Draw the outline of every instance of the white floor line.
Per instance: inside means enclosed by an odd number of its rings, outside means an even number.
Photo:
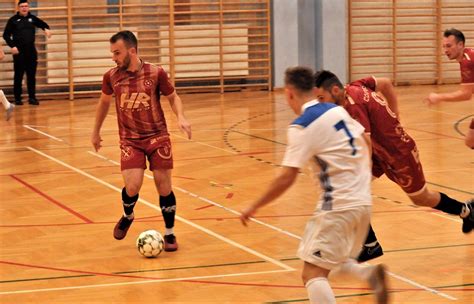
[[[225,149],[215,146],[204,143],[199,141],[193,140],[191,138],[190,142],[192,142],[209,147],[223,151],[228,152],[226,153],[236,154],[240,154],[234,151]],[[178,137],[182,139],[188,139],[187,137],[179,135],[175,133],[173,133],[170,135]]]
[[[416,282],[408,279],[404,277],[398,275],[394,273],[387,271],[387,273],[391,276],[395,278],[411,285],[427,291],[437,295],[454,301],[458,300],[458,299],[449,295],[431,288],[427,287]]]
[[[461,218],[457,217],[458,218],[451,216],[449,216],[444,214],[434,213],[430,213],[433,214],[435,216],[441,217],[455,222],[462,223],[462,222]]]
[[[92,129],[89,127],[66,127],[58,126],[38,125],[34,125],[30,124],[29,126],[36,128],[58,129],[77,130],[86,130],[90,131]],[[246,128],[245,130],[235,129],[233,130],[245,132],[246,131],[281,131],[286,132],[287,128],[285,127],[281,127],[283,128]],[[211,129],[199,128],[199,130],[193,130],[193,134],[195,132],[220,132],[228,130],[228,128],[217,128]],[[118,129],[103,129],[102,127],[101,131],[113,131],[118,132]],[[168,129],[169,132],[182,132],[178,129]],[[436,124],[452,124],[450,123],[433,123]],[[418,123],[421,124],[430,124],[428,123]]]
[[[178,187],[174,187],[177,189],[192,196],[205,201],[216,206],[224,209],[235,214],[241,214],[236,211],[226,207],[183,189]],[[301,239],[300,237],[282,229],[265,223],[255,219],[250,219],[253,221],[269,228],[285,234],[289,236],[294,238]],[[233,154],[238,154],[237,152],[225,149],[197,141],[192,141],[198,144],[221,150]],[[63,142],[63,140],[50,135],[46,133],[29,127],[25,125],[25,127],[42,134],[53,139]],[[433,290],[428,287],[422,285],[413,281],[406,279],[408,283],[409,282],[413,282],[416,286],[428,291]],[[117,165],[118,163],[112,160],[106,158],[94,152],[89,151],[87,152],[91,154],[97,156]],[[27,148],[31,150],[41,154],[49,158],[50,156],[43,153],[33,148],[29,147]],[[437,214],[433,214],[453,221],[459,222],[457,220],[444,216]],[[272,260],[278,263],[279,266],[281,263],[286,270],[288,266],[273,259]],[[122,191],[117,188],[98,179],[97,180],[102,182],[109,186],[116,188],[115,190]],[[171,135],[184,139],[187,137],[175,134]],[[71,166],[70,169],[74,170],[78,170],[88,175],[88,174],[78,169]],[[158,208],[152,204],[148,203],[150,207],[154,208],[158,210]],[[52,160],[62,162],[51,157]],[[438,293],[438,295],[443,296],[443,293]],[[443,112],[443,113],[455,115],[451,113]],[[200,227],[202,227],[193,223],[191,224]],[[90,177],[96,179],[96,178],[90,175]],[[146,174],[149,179],[150,175]],[[62,163],[65,165],[70,166],[64,163]],[[442,112],[441,110],[436,112]],[[401,278],[403,277],[396,275]],[[240,246],[237,242],[236,244]],[[266,257],[270,259],[272,258]],[[201,228],[205,229],[204,227]],[[225,237],[222,238],[226,239]],[[251,250],[250,248],[247,249]],[[446,297],[449,298],[450,296]]]
[[[405,278],[396,274],[389,272],[389,275],[400,280],[418,288],[422,289],[428,292],[433,293],[451,300],[457,300],[456,298],[452,297],[441,292],[439,292],[429,287],[423,285],[407,278]],[[173,186],[173,188],[178,190],[193,197],[201,200],[232,213],[238,215],[241,213],[230,208],[224,206],[211,200],[176,186]],[[301,237],[278,227],[274,226],[253,218],[250,219],[250,220],[257,223],[276,231],[297,239],[301,241]],[[106,157],[99,154],[92,152],[88,152],[91,154],[101,158],[112,163],[118,163]],[[146,178],[153,179],[153,175],[145,174]],[[445,216],[441,216],[448,219],[455,220]]]
[[[189,191],[177,186],[172,187],[182,192],[191,196],[199,199],[207,203],[211,204],[215,206],[223,209],[229,212],[238,216],[242,215],[241,214],[241,213],[237,211],[222,205],[204,197],[202,197]],[[250,218],[250,220],[254,222],[259,224],[276,231],[287,235],[294,238],[301,240],[301,237],[292,233],[275,226],[266,223],[261,221],[254,218]],[[153,177],[149,175],[147,175],[147,177],[152,179]]]
[[[107,161],[115,165],[120,165],[120,163],[111,159],[108,158],[98,153],[92,151],[88,151],[86,152],[92,155]]]
[[[85,285],[62,287],[52,288],[34,289],[26,290],[10,291],[6,291],[0,292],[0,295],[22,294],[31,293],[57,291],[72,290],[94,288],[112,287],[121,286],[147,284],[154,283],[175,282],[179,281],[200,280],[219,278],[233,277],[253,275],[275,273],[288,272],[293,270],[275,270],[271,271],[253,272],[242,273],[238,273],[219,275],[201,276],[180,278],[160,279],[147,280],[113,283],[103,284]]]
[[[286,270],[295,270],[295,269],[279,261],[258,252],[229,239],[208,229],[203,227],[188,220],[179,216],[176,216],[176,219],[191,226],[228,244],[240,249],[280,267]],[[61,165],[86,177],[111,189],[121,193],[122,189],[121,189],[98,178],[82,170],[68,164],[56,158],[36,149],[31,147],[26,148]],[[160,212],[161,212],[161,209],[153,204],[143,199],[139,199],[140,202]]]
[[[60,130],[84,130],[91,131],[91,128],[89,127],[69,127],[57,126],[39,125],[35,125],[29,124],[28,126],[35,128],[57,129]],[[106,131],[104,132],[109,132],[116,131],[117,133],[117,129],[107,129],[103,128],[102,127],[101,132]]]
[[[461,223],[462,223],[462,220],[459,218],[457,218],[454,216],[447,215],[443,213],[429,212],[427,213],[433,216],[437,216],[454,222]],[[387,203],[392,200],[375,195],[373,195],[374,198],[378,198],[381,199],[381,202],[385,202]],[[426,208],[430,208],[428,207],[423,207]],[[424,206],[419,206],[422,207]]]
[[[173,188],[185,194],[203,201],[207,203],[223,209],[240,217],[241,213],[235,210],[220,204],[211,200],[189,191],[185,189],[178,186],[173,186]],[[280,228],[266,223],[261,221],[254,218],[249,219],[254,222],[276,231],[297,239],[301,241],[301,237],[288,231],[284,230]],[[90,154],[97,157],[116,165],[120,165],[121,164],[100,154],[90,151],[86,151]],[[153,179],[152,175],[145,173],[145,177],[149,179]]]
[[[64,142],[64,140],[51,135],[42,131],[36,129],[28,125],[23,125],[25,128],[38,133],[43,135],[56,141],[60,142]]]

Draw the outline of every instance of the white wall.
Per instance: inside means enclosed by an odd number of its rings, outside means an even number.
[[[349,81],[348,72],[348,26],[347,1],[343,0],[315,0],[321,3],[319,12],[322,14],[317,23],[320,28],[320,34],[317,43],[319,43],[319,48],[318,56],[321,56],[318,61],[318,69],[324,69],[329,70],[336,74],[343,83]]]
[[[273,39],[273,67],[274,87],[283,87],[283,80],[285,69],[290,66],[297,66],[299,61],[298,54],[298,5],[298,0],[273,0],[273,12],[272,21]]]
[[[302,65],[317,69],[324,69],[331,70],[344,82],[348,81],[348,39],[347,0],[273,0],[272,28],[273,32],[273,67],[274,87],[283,87],[284,70],[290,66]]]

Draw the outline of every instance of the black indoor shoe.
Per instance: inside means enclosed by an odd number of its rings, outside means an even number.
[[[32,105],[39,105],[39,104],[38,100],[34,98],[30,98],[29,100],[29,104]]]

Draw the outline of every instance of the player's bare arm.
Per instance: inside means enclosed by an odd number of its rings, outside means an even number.
[[[469,100],[474,92],[474,84],[461,84],[459,89],[456,91],[449,93],[430,93],[428,97],[424,101],[429,105],[433,105],[443,101],[449,102],[464,101]]]
[[[471,121],[470,125],[465,137],[465,143],[469,148],[474,149],[474,117]]]
[[[191,140],[192,133],[191,129],[191,125],[187,120],[184,115],[183,107],[182,102],[180,98],[177,94],[175,90],[173,93],[167,96],[166,96],[169,102],[171,107],[177,118],[178,122],[178,126],[180,130],[187,134],[189,140],[190,138]]]
[[[258,209],[266,205],[274,200],[283,194],[295,181],[299,172],[299,168],[289,167],[283,167],[282,171],[278,177],[274,179],[268,188],[261,197],[241,212],[241,216],[240,217],[242,224],[246,226],[249,218],[253,216]]]
[[[112,95],[107,95],[102,93],[99,100],[96,111],[96,117],[94,126],[93,131],[91,137],[91,142],[96,152],[101,148],[101,144],[102,140],[100,134],[100,130],[108,112],[112,98]]]
[[[381,93],[384,96],[388,103],[389,107],[397,116],[398,119],[399,117],[399,111],[397,95],[396,95],[394,87],[393,87],[391,79],[387,78],[376,78],[376,91]]]

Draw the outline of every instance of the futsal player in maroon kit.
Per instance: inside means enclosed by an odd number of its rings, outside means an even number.
[[[172,149],[166,122],[160,102],[160,96],[163,95],[167,98],[178,121],[179,128],[191,139],[191,126],[184,115],[182,103],[163,68],[143,61],[137,55],[138,43],[134,34],[129,31],[122,31],[117,33],[110,38],[110,48],[113,60],[118,65],[103,75],[102,93],[97,107],[95,124],[91,138],[91,142],[97,152],[101,147],[101,141],[100,130],[109,108],[113,95],[115,95],[115,106],[117,114],[121,153],[121,170],[125,185],[122,191],[122,201],[124,212],[114,229],[114,237],[119,240],[124,238],[134,219],[134,207],[138,199],[143,180],[147,158],[154,177],[155,184],[159,195],[159,201],[166,228],[164,239],[165,243],[165,251],[174,251],[178,249],[178,244],[173,230],[176,210],[176,201],[172,188],[171,173],[173,166]]]
[[[459,62],[461,74],[461,84],[459,90],[451,93],[431,93],[426,100],[429,104],[435,104],[444,101],[453,101],[451,102],[469,100],[474,92],[474,49],[465,47],[465,38],[463,32],[453,28],[445,31],[443,37],[443,48],[446,55],[450,60],[455,60]]]
[[[469,100],[474,92],[474,49],[465,47],[465,37],[463,33],[456,29],[452,28],[445,31],[443,37],[443,48],[446,55],[450,60],[455,60],[459,62],[461,74],[461,82],[460,89],[451,93],[444,93],[440,94],[432,92],[426,100],[429,104],[433,104],[444,101],[460,101]],[[474,119],[472,119],[465,138],[465,144],[472,149],[474,149]]]
[[[405,131],[401,125],[398,116],[397,98],[392,85],[390,79],[369,77],[358,80],[344,86],[334,74],[328,71],[320,71],[315,74],[315,92],[320,102],[332,102],[344,107],[352,117],[364,126],[366,132],[370,134],[372,146],[372,173],[375,178],[385,175],[400,186],[414,204],[434,208],[450,214],[458,215],[463,219],[462,232],[467,233],[471,232],[474,226],[474,201],[463,203],[451,198],[445,194],[429,189],[426,183],[415,142]],[[360,262],[369,260],[384,254],[372,228],[370,228],[366,242],[359,258]],[[381,92],[386,100],[376,93]]]
[[[471,120],[470,125],[465,137],[465,143],[469,148],[474,149],[474,118],[472,119]]]

